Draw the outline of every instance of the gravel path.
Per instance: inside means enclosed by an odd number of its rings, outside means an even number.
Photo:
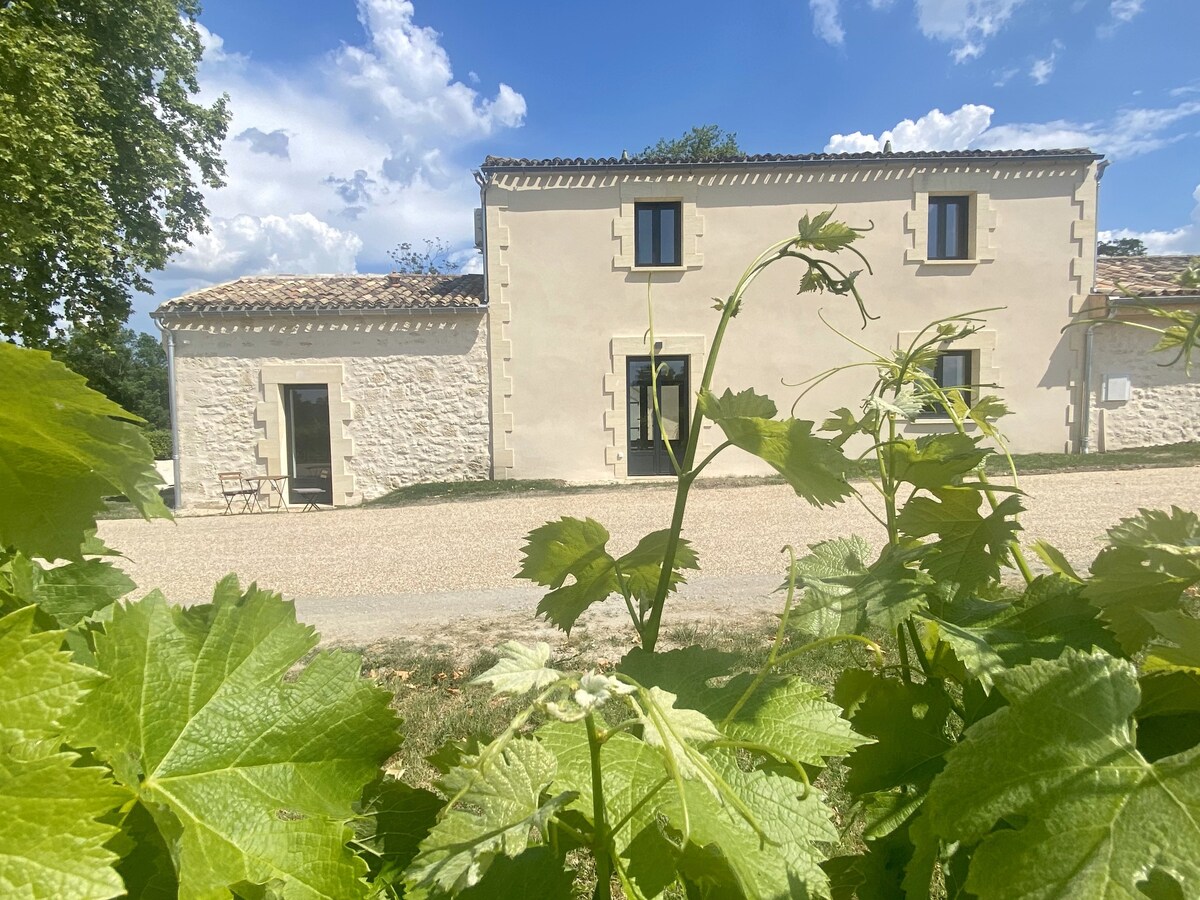
[[[231,571],[297,600],[300,615],[330,640],[365,644],[384,637],[442,635],[479,625],[471,619],[528,624],[540,592],[512,579],[520,563],[524,535],[545,521],[565,515],[596,518],[614,535],[609,548],[624,553],[645,533],[668,526],[674,489],[666,485],[567,495],[518,496],[390,509],[353,509],[304,514],[184,517],[174,523],[113,520],[101,523],[100,537],[129,558],[122,564],[142,590],[159,586],[170,599],[183,603],[204,601],[219,578]],[[686,608],[693,619],[774,608],[779,600],[767,596],[783,572],[779,549],[786,543],[802,546],[853,532],[878,545],[880,526],[856,503],[816,511],[782,485],[698,489],[692,492],[684,531],[699,553],[703,571],[684,589],[675,608]],[[1027,541],[1042,537],[1059,547],[1076,566],[1087,568],[1107,527],[1141,507],[1200,509],[1200,468],[1179,468],[1029,476],[1022,479],[1028,510],[1022,518]],[[612,602],[598,617],[623,614],[623,606]]]

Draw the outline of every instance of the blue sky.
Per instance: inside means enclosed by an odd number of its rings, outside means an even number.
[[[139,297],[132,325],[151,328],[146,313],[160,301],[191,289],[249,274],[387,270],[387,250],[402,242],[442,237],[471,265],[471,210],[479,200],[470,172],[487,156],[616,156],[709,122],[734,132],[747,153],[873,150],[890,137],[896,149],[1092,147],[1112,160],[1102,186],[1099,227],[1115,236],[1140,236],[1156,252],[1200,252],[1200,0],[768,0],[738,4],[701,1],[624,4],[366,0],[208,0],[200,17],[207,49],[200,73],[203,97],[229,94],[233,118],[224,150],[229,184],[207,194],[212,228],[156,276],[157,297]]]

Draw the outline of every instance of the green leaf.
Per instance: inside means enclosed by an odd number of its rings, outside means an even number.
[[[146,518],[171,517],[157,491],[161,481],[154,467],[150,447],[130,414],[87,386],[84,380],[50,358],[49,354],[0,342],[0,497],[0,547],[11,546],[30,557],[79,560],[86,531],[96,528],[95,514],[104,508],[104,496],[125,495]]]
[[[924,806],[934,833],[944,841],[977,842],[966,888],[983,899],[1015,897],[1136,897],[1149,872],[1161,871],[1176,896],[1200,896],[1200,818],[1200,747],[1150,764],[1135,747],[1132,715],[1140,700],[1134,667],[1100,652],[1088,654],[1067,650],[1058,661],[1039,660],[999,675],[996,684],[1011,704],[969,728],[964,741],[948,754],[946,768],[933,784]]]
[[[591,604],[603,601],[620,590],[613,558],[605,548],[610,535],[604,527],[592,519],[582,520],[571,517],[564,517],[557,521],[547,523],[529,533],[524,549],[525,558],[517,577],[528,579],[553,589],[539,603],[537,612],[568,633],[580,616]],[[568,577],[575,581],[564,586]]]
[[[728,675],[740,658],[737,654],[694,645],[669,651],[647,651],[639,647],[632,648],[618,664],[617,670],[645,687],[657,686],[676,695],[679,705],[692,708],[701,708],[704,698],[709,692],[708,683],[712,679]]]
[[[738,399],[746,396],[747,392],[734,396],[728,391],[719,400],[710,391],[701,391],[698,402],[701,413],[720,426],[731,443],[765,461],[784,477],[797,493],[815,506],[833,505],[854,493],[845,479],[851,465],[835,442],[812,434],[813,422],[794,419],[779,421],[763,417],[742,415],[742,411],[755,405]],[[755,397],[755,403],[766,399]]]
[[[897,439],[884,444],[879,451],[893,479],[932,491],[957,484],[963,475],[976,469],[991,451],[976,447],[978,439],[954,432],[924,436],[915,440]]]
[[[352,897],[364,894],[365,865],[346,848],[354,803],[399,742],[389,694],[359,677],[360,658],[346,652],[320,652],[294,674],[289,674],[317,643],[312,629],[296,623],[294,606],[252,586],[244,596],[231,596],[226,582],[211,606],[172,608],[157,592],[132,605],[117,605],[104,633],[96,638],[97,667],[108,677],[86,697],[67,731],[74,744],[96,747],[96,755],[111,765],[117,778],[149,808],[174,851],[180,883],[194,896],[219,893],[229,884],[279,882],[293,895]]]
[[[861,634],[872,624],[892,631],[911,615],[925,608],[932,583],[927,575],[907,566],[911,554],[902,548],[886,547],[878,559],[868,567],[864,561],[871,554],[868,545],[857,536],[837,539],[810,546],[811,554],[797,560],[794,568],[796,584],[805,590],[789,621],[796,630],[819,637],[826,637],[838,634]]]
[[[993,439],[999,437],[999,432],[994,423],[1011,412],[1001,399],[993,395],[984,395],[969,410],[968,415],[971,421],[975,423],[984,434]]]
[[[935,492],[940,501],[918,496],[907,503],[897,521],[901,533],[920,538],[936,533],[940,539],[925,546],[921,566],[938,582],[959,584],[961,593],[969,593],[986,582],[1000,580],[1000,566],[1008,562],[1016,533],[1021,527],[1015,518],[1022,508],[1016,496],[1006,497],[986,518],[977,512],[984,499],[978,492],[964,488],[944,488]]]
[[[430,791],[413,787],[394,779],[386,779],[373,789],[369,789],[370,796],[366,811],[373,828],[362,840],[377,856],[368,858],[371,868],[372,884],[376,890],[384,886],[400,890],[404,872],[418,853],[419,844],[429,834],[445,804],[442,799]]]
[[[731,720],[725,718],[754,680],[754,674],[743,672],[718,689],[710,690],[699,708],[714,721],[721,723],[721,729],[728,738],[768,747],[790,759],[813,766],[825,766],[830,758],[843,756],[868,741],[853,730],[837,705],[826,701],[823,690],[795,677],[772,677],[765,680]]]
[[[835,410],[830,418],[825,419],[819,430],[825,432],[830,432],[836,435],[832,442],[840,448],[854,435],[864,431],[863,424],[856,415],[847,408],[843,407]]]
[[[473,680],[473,684],[492,683],[495,694],[508,693],[519,695],[551,684],[562,677],[562,673],[548,666],[551,653],[549,644],[541,641],[531,647],[512,640],[497,647],[499,659],[494,666]]]
[[[1060,550],[1047,542],[1040,539],[1032,544],[1034,551],[1043,562],[1050,568],[1053,573],[1066,577],[1075,582],[1082,582],[1082,578],[1077,573],[1065,556]]]
[[[616,567],[620,577],[624,579],[628,591],[644,609],[653,599],[657,591],[670,533],[670,528],[650,533],[641,539],[636,547],[616,561]],[[674,592],[679,585],[686,582],[682,569],[699,570],[698,557],[688,541],[680,538],[677,543],[674,565],[668,584],[668,592]]]
[[[136,585],[125,573],[110,563],[97,560],[86,560],[48,569],[44,568],[20,554],[16,554],[11,561],[11,577],[14,597],[21,603],[36,605],[63,627],[70,627],[133,591]]]
[[[600,767],[608,826],[621,825],[612,834],[614,849],[632,878],[647,897],[657,896],[675,877],[676,850],[661,833],[657,823],[658,810],[674,792],[660,753],[644,742],[624,733],[615,733],[601,746]],[[539,729],[535,736],[553,752],[559,763],[551,792],[569,792],[577,796],[569,806],[593,825],[593,791],[589,742],[583,722],[569,724],[554,722]]]
[[[890,414],[905,419],[913,419],[927,406],[927,399],[918,393],[918,389],[915,383],[909,382],[901,385],[892,396],[879,396],[873,395],[868,398],[865,405],[866,410],[881,415]],[[830,430],[823,427],[822,430]]]
[[[702,413],[716,423],[725,418],[750,418],[773,419],[777,413],[776,404],[768,398],[758,394],[752,389],[746,389],[735,395],[728,387],[719,398],[710,391],[701,393]]]
[[[855,731],[875,739],[873,743],[857,748],[846,761],[850,772],[846,783],[847,789],[854,795],[870,794],[908,786],[924,791],[943,766],[945,754],[955,744],[946,730],[950,707],[945,689],[938,683],[911,684],[877,675],[851,719]]]
[[[1161,510],[1139,509],[1139,516],[1122,519],[1119,524],[1108,530],[1108,537],[1113,546],[1130,548],[1192,561],[1200,576],[1200,517],[1195,513],[1173,506],[1170,513]]]
[[[758,770],[742,771],[731,751],[716,751],[709,755],[714,768],[746,806],[751,808],[767,839],[763,840],[736,812],[695,782],[684,783],[692,836],[680,864],[686,877],[706,891],[703,896],[780,900],[797,897],[828,895],[828,880],[819,864],[824,855],[822,845],[837,841],[837,832],[832,823],[832,813],[819,791],[812,789],[804,796],[804,784],[782,775]],[[674,828],[682,829],[682,804],[675,796],[663,809]]]
[[[1152,643],[1143,665],[1146,672],[1151,673],[1159,671],[1187,671],[1200,675],[1200,620],[1177,611],[1163,613],[1142,613],[1159,635],[1172,642],[1174,646],[1158,642]]]
[[[644,739],[650,746],[661,748],[682,778],[698,778],[707,781],[706,773],[695,764],[695,751],[687,745],[691,743],[707,743],[721,739],[722,735],[709,718],[697,710],[676,707],[676,696],[655,686],[640,692],[634,705],[637,716],[644,728]]]
[[[1200,744],[1200,674],[1189,670],[1160,671],[1154,674],[1144,675],[1139,679],[1141,702],[1136,712],[1137,724],[1137,747],[1142,754],[1152,761],[1179,753]]]
[[[500,857],[491,864],[482,880],[457,896],[463,900],[508,900],[515,898],[526,898],[540,900],[571,900],[575,897],[574,886],[575,873],[561,856],[548,847],[540,846],[528,849],[515,858]]]
[[[533,738],[518,738],[507,743],[503,750],[481,764],[478,756],[447,774],[441,787],[459,800],[422,840],[419,853],[405,875],[410,890],[432,888],[455,893],[479,882],[497,855],[515,857],[531,846],[530,833],[536,829],[545,840],[547,824],[556,812],[574,800],[574,794],[563,792],[543,804],[540,797],[556,777],[556,762],[553,753]]]
[[[800,243],[810,248],[827,252],[837,252],[859,238],[860,234],[845,223],[831,219],[833,210],[827,210],[811,218],[806,213],[797,223],[797,236]]]
[[[101,768],[80,766],[78,754],[60,751],[61,720],[98,680],[94,672],[71,662],[69,654],[61,650],[64,632],[34,632],[34,608],[27,607],[0,618],[0,736],[0,862],[0,887],[11,896],[108,898],[123,894],[124,887],[114,868],[118,856],[105,846],[118,830],[98,820],[129,799],[129,793],[115,786]]]

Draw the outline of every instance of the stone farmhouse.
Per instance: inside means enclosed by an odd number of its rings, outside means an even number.
[[[482,199],[475,223],[484,273],[458,276],[359,275],[247,277],[170,300],[154,313],[168,344],[182,506],[222,505],[219,472],[289,475],[289,489],[319,487],[323,504],[351,505],[407,483],[482,478],[560,478],[575,481],[622,480],[668,474],[666,442],[682,442],[717,320],[712,298],[726,296],[760,250],[794,232],[798,217],[837,207],[835,217],[872,230],[858,245],[873,265],[858,283],[874,320],[864,329],[854,302],[828,295],[795,293],[802,269],[784,260],[761,275],[727,334],[713,387],[754,388],[788,409],[801,391],[796,384],[828,368],[862,360],[864,354],[832,329],[878,352],[890,352],[935,318],[988,308],[986,329],[944,353],[936,374],[948,384],[997,385],[1015,414],[1002,423],[1015,451],[1071,451],[1200,438],[1198,382],[1146,362],[1147,338],[1113,326],[1123,271],[1096,263],[1096,206],[1103,159],[1087,150],[771,155],[708,163],[604,159],[487,159],[477,174]],[[820,422],[835,407],[856,405],[874,375],[860,367],[825,382],[796,405],[796,416]],[[651,414],[647,317],[652,303],[662,429]],[[762,473],[766,468],[748,456],[729,451],[707,470],[716,475]],[[904,426],[907,435],[928,434],[948,426],[932,414]],[[720,443],[712,428],[703,429],[700,454]]]

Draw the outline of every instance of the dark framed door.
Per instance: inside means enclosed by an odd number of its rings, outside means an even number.
[[[651,358],[647,357],[627,357],[627,470],[629,475],[668,475],[674,472],[667,449],[668,444],[680,463],[686,451],[689,420],[689,383],[688,358],[679,356],[656,356],[657,374],[652,384]],[[661,425],[655,414],[653,394],[656,385]]]
[[[331,452],[329,420],[329,394],[327,384],[283,385],[288,455],[288,475],[289,503],[303,503],[308,498],[302,494],[296,494],[296,489],[320,489],[321,493],[315,496],[316,502],[332,506]]]

